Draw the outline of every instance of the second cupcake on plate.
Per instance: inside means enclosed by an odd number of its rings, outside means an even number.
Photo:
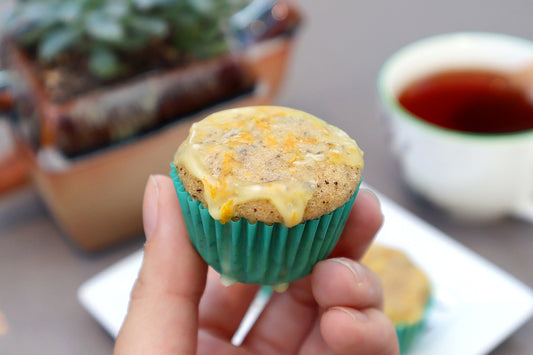
[[[308,275],[317,262],[327,257],[339,239],[359,187],[363,165],[362,153],[355,141],[343,131],[310,114],[294,109],[272,106],[257,106],[226,110],[211,115],[191,127],[190,133],[175,154],[171,172],[192,244],[205,261],[222,275],[222,280],[228,283],[239,282],[283,288],[288,283]]]

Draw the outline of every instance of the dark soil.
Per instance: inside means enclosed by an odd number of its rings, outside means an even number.
[[[80,53],[73,52],[65,53],[53,63],[44,63],[34,60],[35,56],[32,50],[27,52],[36,64],[36,71],[46,90],[51,100],[58,103],[67,101],[81,94],[93,91],[104,86],[111,86],[146,73],[164,70],[188,64],[193,60],[186,58],[171,47],[160,43],[145,49],[139,53],[123,53],[121,57],[122,61],[122,74],[110,80],[102,80],[88,71],[88,60],[86,56]]]

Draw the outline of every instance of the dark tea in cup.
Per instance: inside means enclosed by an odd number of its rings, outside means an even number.
[[[533,104],[532,99],[527,97],[526,93],[505,74],[496,71],[476,70],[454,70],[440,72],[427,76],[408,85],[399,95],[399,102],[407,110],[414,115],[428,122],[438,126],[454,130],[468,132],[492,134],[517,132],[533,129]]]

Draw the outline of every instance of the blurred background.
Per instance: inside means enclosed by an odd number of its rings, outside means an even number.
[[[511,218],[481,224],[470,224],[454,220],[410,191],[400,177],[399,168],[389,149],[389,132],[380,109],[376,93],[376,77],[380,67],[389,56],[404,45],[430,35],[459,31],[485,31],[505,33],[533,40],[532,3],[525,1],[466,1],[454,0],[433,2],[419,0],[364,2],[337,0],[302,0],[294,2],[302,19],[295,33],[290,32],[291,50],[285,62],[279,87],[263,100],[308,111],[342,128],[355,138],[365,153],[364,181],[389,198],[533,288],[533,225]],[[48,354],[109,354],[113,347],[113,340],[83,308],[77,300],[77,289],[87,279],[143,246],[143,233],[133,231],[111,243],[86,248],[65,231],[65,224],[58,215],[69,216],[69,206],[58,207],[51,194],[43,191],[61,191],[62,182],[47,183],[46,175],[37,186],[28,182],[0,194],[0,314],[0,353],[13,354],[39,353]],[[491,353],[496,354],[531,354],[533,350],[533,322],[529,321]],[[63,167],[64,161],[54,156],[45,156],[48,165]],[[97,215],[101,205],[90,203],[84,213]],[[83,227],[82,241],[96,233],[88,227]],[[136,192],[141,196],[146,175],[142,175]],[[68,164],[82,164],[79,159],[74,163],[68,158]],[[258,70],[252,76],[264,78]],[[162,136],[160,130],[149,137]],[[247,59],[260,56],[254,52]],[[170,163],[172,157],[161,157]],[[275,74],[265,74],[266,80]],[[10,149],[0,145],[4,152]],[[6,139],[2,132],[0,140]]]

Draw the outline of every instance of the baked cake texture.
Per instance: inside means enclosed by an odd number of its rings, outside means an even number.
[[[215,219],[225,222],[232,218],[244,218],[251,222],[280,223],[290,227],[307,220],[314,219],[329,213],[346,203],[358,187],[363,167],[362,152],[354,140],[341,130],[309,114],[293,109],[267,106],[234,109],[216,113],[193,125],[188,138],[180,147],[175,156],[174,163],[186,190],[208,208]]]

